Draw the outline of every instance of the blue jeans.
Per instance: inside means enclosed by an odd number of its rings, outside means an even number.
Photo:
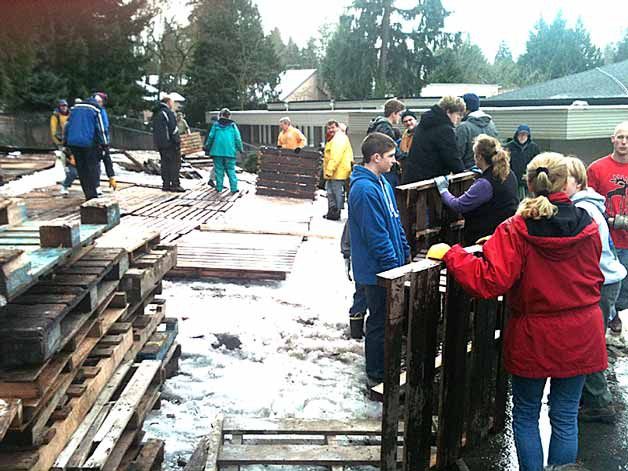
[[[345,180],[327,180],[325,184],[325,188],[327,193],[328,205],[328,210],[331,212],[335,210],[339,211],[344,208],[345,192]]]
[[[543,471],[543,452],[539,428],[539,419],[543,392],[547,379],[531,379],[513,375],[512,380],[513,406],[513,430],[520,471]],[[578,449],[578,408],[585,377],[581,375],[569,378],[551,378],[549,401],[549,417],[552,430],[549,448],[548,465],[559,465],[575,463]]]
[[[612,320],[617,314],[617,312],[628,308],[628,278],[620,283],[622,283],[621,289],[616,303],[616,309],[615,314],[611,313],[612,317],[608,320]],[[619,260],[622,265],[628,269],[628,249],[622,249],[616,248],[616,252]]]
[[[63,188],[68,189],[72,184],[77,177],[78,179],[78,175],[76,167],[68,163],[67,163],[64,168],[65,175],[66,175],[65,179],[62,184]]]
[[[223,189],[224,177],[225,172],[226,172],[229,182],[231,192],[235,192],[238,191],[238,182],[235,169],[236,163],[236,158],[229,157],[213,156],[216,184],[216,190],[221,193]]]
[[[364,285],[369,316],[367,317],[365,333],[365,344],[366,372],[369,378],[380,381],[384,379],[384,342],[386,311],[386,303],[387,293],[385,288],[375,285]]]
[[[353,303],[349,311],[349,314],[352,315],[361,313],[365,313],[367,309],[367,302],[365,289],[364,285],[361,285],[356,282],[355,285],[355,291],[353,297]]]

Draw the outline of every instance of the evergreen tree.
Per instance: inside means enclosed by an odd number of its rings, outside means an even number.
[[[437,65],[428,77],[428,82],[433,83],[492,83],[494,79],[492,72],[491,67],[479,46],[472,44],[468,36],[464,41],[452,48],[443,48],[438,50],[436,54]]]
[[[442,6],[441,0],[416,0],[415,5],[409,8],[398,7],[393,0],[354,0],[351,8],[340,20],[328,43],[322,66],[324,80],[335,98],[359,98],[388,95],[417,95],[436,64],[434,56],[435,50],[452,43],[454,36],[443,32],[444,20],[448,13]]]
[[[196,32],[196,46],[188,70],[188,83],[185,89],[188,115],[196,123],[204,123],[204,113],[208,110],[215,110],[224,106],[245,109],[259,106],[266,101],[274,98],[274,89],[277,84],[282,67],[270,37],[264,34],[258,9],[250,0],[195,0],[192,17],[195,23],[192,30]]]
[[[548,80],[587,70],[602,65],[602,58],[601,51],[592,44],[589,34],[580,18],[573,29],[568,28],[561,11],[559,12],[552,23],[548,24],[541,18],[530,33],[526,46],[526,52],[520,58],[518,63],[529,80]]]
[[[626,29],[624,33],[623,39],[617,44],[614,56],[613,62],[619,62],[623,61],[628,60],[628,29]]]

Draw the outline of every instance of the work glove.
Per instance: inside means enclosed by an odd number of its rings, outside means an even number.
[[[345,265],[345,270],[347,277],[349,281],[353,281],[353,279],[351,275],[351,262],[350,258],[346,258],[344,259]]]
[[[109,187],[114,191],[116,191],[117,187],[117,183],[114,177],[110,177],[109,180]]]
[[[429,249],[427,253],[427,258],[435,260],[442,260],[446,254],[451,248],[448,244],[444,243],[439,243],[432,245]]]
[[[301,148],[300,147],[296,147],[294,150],[295,155],[296,154],[299,154],[301,152]]]
[[[491,235],[486,236],[482,237],[475,241],[475,244],[478,245],[484,245],[491,237]]]
[[[470,171],[474,173],[474,174],[478,174],[478,175],[482,174],[482,170],[478,167],[475,165],[468,170]]]
[[[76,160],[74,156],[72,155],[68,155],[66,159],[66,162],[73,166],[76,166]]]
[[[446,176],[439,176],[434,179],[434,181],[436,186],[438,190],[441,195],[448,190],[449,182],[448,177]]]

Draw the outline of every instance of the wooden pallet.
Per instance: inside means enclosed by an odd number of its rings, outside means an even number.
[[[314,199],[319,182],[322,159],[321,153],[314,149],[304,149],[298,154],[290,150],[262,146],[260,158],[260,170],[258,174],[256,194],[267,196],[278,196],[307,199]]]
[[[381,420],[353,420],[349,421],[331,420],[229,418],[223,419],[219,416],[212,425],[212,431],[202,439],[184,471],[217,470],[221,469],[237,470],[240,466],[257,465],[313,466],[327,466],[339,471],[345,467],[370,465],[380,466],[380,454]],[[401,452],[398,452],[398,463],[401,463]]]
[[[8,156],[0,156],[0,182],[5,183],[33,173],[54,167],[55,163],[55,156],[51,154],[24,154],[16,157]]]
[[[64,347],[85,320],[89,318],[97,307],[97,303],[103,296],[103,290],[110,291],[111,285],[103,282],[120,280],[129,267],[125,251],[118,249],[109,250],[95,249],[90,251],[71,266],[59,268],[2,309],[3,316],[0,320],[0,362],[3,367],[13,367],[28,364],[42,364],[53,354]]]
[[[143,232],[148,228],[160,234],[160,241],[167,244],[177,240],[179,237],[199,228],[200,223],[196,221],[185,220],[155,217],[137,216],[129,215],[121,219],[119,234],[135,234]],[[106,234],[103,238],[107,238],[109,234]]]
[[[196,153],[203,152],[203,143],[202,138],[199,131],[191,133],[181,134],[181,144],[180,153],[183,155],[187,155]]]
[[[99,395],[121,363],[126,353],[133,343],[132,333],[129,328],[124,334],[120,335],[115,346],[110,342],[105,345],[94,348],[84,366],[91,367],[91,372],[98,372],[94,375],[86,375],[82,378],[82,382],[75,388],[68,401],[64,405],[65,413],[59,415],[59,419],[52,424],[47,443],[30,451],[0,453],[0,471],[48,471],[53,465],[55,461],[96,401]]]
[[[144,299],[148,294],[154,290],[157,285],[170,270],[176,266],[177,260],[177,247],[172,245],[160,245],[146,254],[140,256],[132,262],[131,267],[126,273],[121,283],[121,287],[127,294],[128,298],[131,303]]]
[[[163,322],[161,323],[156,332],[153,333],[137,356],[138,360],[160,360],[162,362],[173,346],[178,333],[178,318],[164,318]]]
[[[107,249],[123,249],[128,253],[129,263],[133,263],[137,258],[147,253],[159,244],[161,240],[160,232],[147,225],[141,228],[135,225],[129,225],[125,222],[127,218],[122,218],[123,223],[98,239],[95,244],[96,248]]]
[[[161,470],[165,455],[165,441],[157,439],[149,439],[137,446],[130,448],[125,455],[117,471],[154,471]]]
[[[203,231],[194,231],[182,237],[177,241],[178,255],[176,268],[169,273],[168,277],[206,277],[283,280],[292,269],[298,249],[302,242],[302,236],[267,235]]]

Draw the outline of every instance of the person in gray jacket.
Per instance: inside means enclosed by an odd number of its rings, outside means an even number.
[[[466,115],[460,124],[456,129],[456,140],[458,153],[466,170],[475,166],[474,161],[473,144],[476,137],[481,134],[485,134],[498,139],[498,132],[492,120],[492,117],[480,109],[480,99],[476,94],[468,93],[462,97],[465,102],[466,108]]]

